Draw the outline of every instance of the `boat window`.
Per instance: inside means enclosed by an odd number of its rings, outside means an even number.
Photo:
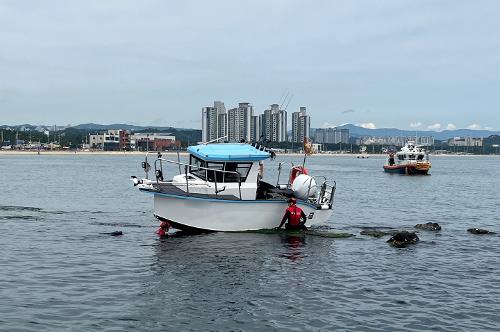
[[[206,171],[207,170],[198,168],[199,167],[206,167],[206,162],[196,157],[191,155],[190,158],[190,168],[189,172],[194,175],[204,180],[206,180]]]
[[[398,155],[398,159],[400,160],[404,160],[405,159],[405,155]]]
[[[415,155],[411,154],[410,153],[409,158],[410,160],[414,160],[415,159]]]
[[[225,171],[232,172],[237,172],[240,174],[240,178],[241,182],[245,182],[252,165],[252,163],[235,163],[229,162],[225,164]],[[224,176],[224,182],[238,182],[238,176],[235,174],[225,173]]]
[[[223,180],[223,172],[219,172],[213,171],[208,170],[207,173],[208,181],[213,182],[215,182],[215,178],[217,182],[222,182]],[[207,166],[206,167],[211,169],[218,170],[223,170],[224,168],[224,163],[207,162]]]

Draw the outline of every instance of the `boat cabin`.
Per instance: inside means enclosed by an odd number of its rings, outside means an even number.
[[[187,150],[189,154],[189,168],[187,174],[179,174],[173,178],[173,183],[178,183],[179,185],[189,186],[188,190],[192,193],[207,194],[212,194],[215,192],[220,195],[239,196],[243,199],[255,199],[259,176],[262,177],[263,161],[271,157],[271,152],[264,148],[243,143],[219,143],[217,144],[206,144],[191,146]]]
[[[404,163],[412,163],[424,161],[426,158],[426,151],[422,148],[415,145],[414,142],[409,142],[403,147],[402,147],[400,151],[396,153],[397,160],[399,164]],[[390,160],[389,163],[391,165]]]

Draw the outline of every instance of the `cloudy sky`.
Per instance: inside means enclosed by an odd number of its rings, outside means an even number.
[[[362,124],[367,127],[396,127],[404,129],[489,128],[500,131],[500,1],[476,1],[404,0],[287,1],[129,1],[123,0],[47,1],[0,0],[0,124],[75,124],[88,122],[168,125],[201,128],[201,108],[221,99],[229,109],[241,102],[251,102],[259,114],[270,104],[279,102],[285,92],[292,96],[287,111],[296,111],[299,106],[307,106],[314,127],[347,123]]]

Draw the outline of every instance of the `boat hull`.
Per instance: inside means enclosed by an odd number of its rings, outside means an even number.
[[[159,219],[170,221],[173,227],[178,229],[193,230],[224,231],[242,231],[274,228],[279,225],[287,207],[287,202],[283,200],[257,200],[251,201],[237,200],[208,199],[195,197],[170,195],[159,193],[154,193],[154,206],[155,214]],[[307,216],[306,227],[326,222],[333,212],[331,208],[319,209],[312,205],[302,202],[297,203]]]
[[[409,165],[391,165],[393,166],[385,165],[383,167],[384,171],[388,173],[392,173],[408,175],[428,175],[429,169],[430,169],[430,165],[418,165],[413,164]]]

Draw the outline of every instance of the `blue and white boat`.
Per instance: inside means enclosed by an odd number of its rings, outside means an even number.
[[[188,147],[189,163],[164,159],[159,153],[154,163],[154,179],[149,179],[149,173],[153,170],[148,161],[148,155],[142,164],[147,176],[141,179],[134,176],[133,181],[140,191],[153,194],[155,216],[162,221],[168,221],[174,228],[186,230],[233,231],[268,229],[278,226],[291,196],[297,198],[297,205],[303,209],[308,218],[305,226],[323,223],[329,219],[332,213],[332,206],[335,190],[335,182],[322,177],[314,177],[307,175],[307,169],[291,165],[286,183],[280,183],[280,176],[284,163],[279,163],[278,179],[274,185],[264,180],[264,160],[274,157],[274,151],[256,144],[213,143]],[[167,168],[176,172],[170,180],[165,180]]]

